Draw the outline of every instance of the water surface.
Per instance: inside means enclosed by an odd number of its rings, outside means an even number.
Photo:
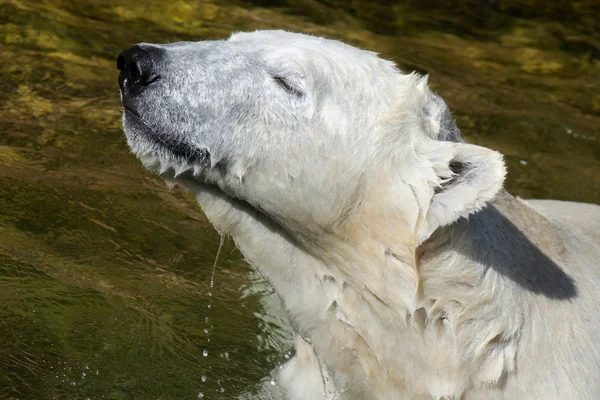
[[[395,60],[405,70],[429,73],[431,86],[447,100],[466,139],[504,152],[509,170],[507,189],[520,196],[600,203],[600,39],[597,1],[578,1],[575,6],[537,1],[479,1],[435,2],[431,0],[395,2],[288,1],[225,1],[5,0],[0,2],[0,323],[0,399],[194,399],[201,393],[208,399],[231,399],[245,394],[250,399],[291,347],[290,333],[278,300],[266,284],[249,267],[227,239],[217,265],[215,287],[208,286],[220,238],[191,198],[178,190],[169,191],[160,180],[144,171],[139,162],[128,152],[122,131],[115,59],[119,51],[139,41],[160,42],[225,38],[233,31],[280,28],[340,39]]]

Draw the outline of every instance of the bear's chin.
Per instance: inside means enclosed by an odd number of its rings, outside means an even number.
[[[148,169],[154,169],[148,167],[160,162],[160,168],[161,172],[169,168],[175,169],[177,175],[188,170],[193,170],[195,174],[201,169],[211,164],[211,155],[207,148],[197,148],[178,139],[174,139],[172,135],[154,130],[135,112],[125,107],[123,114],[123,120],[124,130],[129,147],[132,149],[133,153],[137,155]]]
[[[147,170],[155,173],[164,180],[168,187],[172,188],[175,186],[179,186],[185,190],[195,192],[197,187],[204,186],[213,186],[216,190],[220,190],[217,185],[206,182],[202,175],[205,166],[201,164],[188,163],[173,155],[163,151],[159,153],[151,152],[147,152],[140,154],[136,152],[143,165]]]
[[[141,154],[137,154],[142,163],[147,170],[156,173],[164,182],[171,189],[177,186],[184,190],[197,196],[201,193],[205,193],[209,192],[221,199],[227,199],[228,202],[237,207],[244,203],[244,208],[254,208],[244,200],[224,191],[219,185],[206,179],[205,174],[207,166],[203,163],[199,164],[190,164],[173,155],[163,152],[159,154],[151,152]]]

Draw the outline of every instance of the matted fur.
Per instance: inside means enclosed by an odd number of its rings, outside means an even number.
[[[376,54],[322,38],[277,31],[238,33],[225,41],[140,46],[162,50],[162,58],[156,65],[161,78],[137,96],[123,94],[125,102],[138,113],[124,112],[124,125],[129,145],[148,168],[192,191],[209,219],[220,232],[231,235],[247,259],[279,292],[297,334],[296,356],[282,370],[278,381],[291,400],[310,399],[453,399],[457,400],[532,399],[600,399],[599,245],[600,207],[588,205],[524,202],[502,191],[505,169],[500,153],[463,142],[444,101],[429,90],[426,77],[401,73],[391,62],[378,58]]]

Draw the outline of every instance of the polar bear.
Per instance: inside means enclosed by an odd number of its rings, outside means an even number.
[[[290,399],[412,399],[492,400],[497,399],[600,399],[600,206],[564,202],[519,200],[502,190],[506,169],[499,153],[463,141],[444,101],[428,88],[427,77],[401,73],[391,61],[337,41],[282,31],[259,31],[233,34],[228,40],[160,45],[141,43],[121,53],[118,58],[124,127],[129,146],[147,168],[194,193],[200,205],[218,231],[231,235],[249,263],[268,280],[282,299],[297,336],[295,357],[283,368],[278,380]]]

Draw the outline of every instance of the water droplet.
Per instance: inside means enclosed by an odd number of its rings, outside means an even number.
[[[571,129],[567,127],[566,130],[567,134],[571,134],[572,132],[572,130]]]
[[[207,307],[208,308],[210,309],[211,308],[211,304],[208,304]]]
[[[209,290],[208,295],[209,297],[213,295],[212,294]]]
[[[270,384],[274,386],[276,385],[276,378],[273,376],[271,379]]]
[[[198,398],[203,398],[204,396],[204,395],[201,391],[198,395]]]
[[[209,333],[208,329],[204,328],[206,329],[203,330],[205,334],[208,334]]]
[[[207,381],[207,377],[203,375],[201,378],[202,383],[203,382],[206,382]]]
[[[524,160],[520,160],[520,164],[523,165],[527,165],[527,161]]]
[[[202,354],[204,357],[208,356],[208,350],[204,349]]]

